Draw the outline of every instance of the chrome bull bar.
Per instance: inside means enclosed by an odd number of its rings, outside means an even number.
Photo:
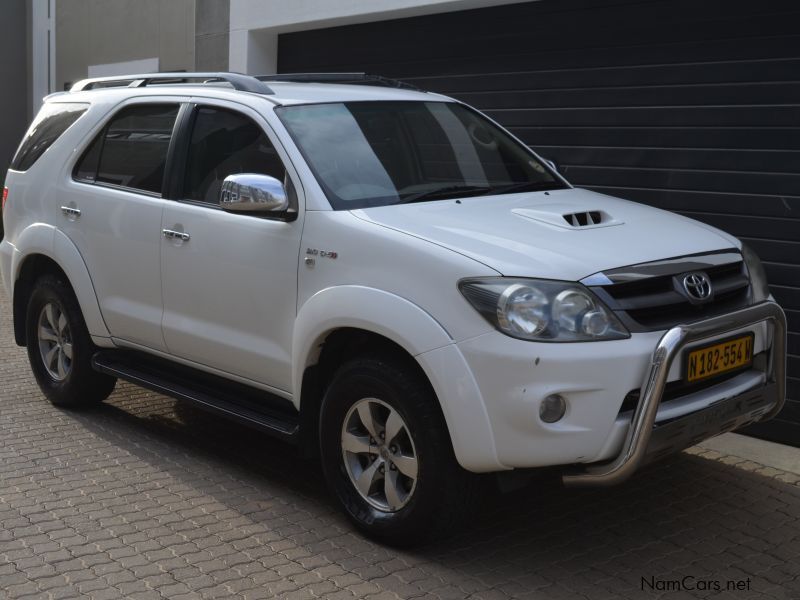
[[[571,487],[608,486],[623,482],[640,466],[647,453],[657,413],[666,384],[667,377],[674,360],[687,345],[708,337],[720,335],[767,321],[771,326],[764,344],[771,349],[767,366],[767,385],[774,389],[775,402],[770,409],[757,420],[767,420],[779,413],[785,403],[786,385],[786,318],[780,306],[771,300],[744,309],[690,324],[676,326],[666,332],[657,344],[641,388],[640,399],[635,411],[621,451],[617,458],[607,463],[586,465],[575,472],[566,473],[561,477],[564,484]]]

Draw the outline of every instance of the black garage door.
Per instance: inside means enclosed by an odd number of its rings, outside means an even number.
[[[279,37],[279,71],[366,71],[406,80],[423,88],[451,95],[484,110],[545,156],[554,159],[574,184],[672,210],[726,229],[752,245],[764,260],[774,293],[789,317],[789,401],[779,420],[759,427],[757,434],[800,445],[800,4],[796,1],[704,0],[613,1],[609,0],[545,0],[498,7],[286,34]]]

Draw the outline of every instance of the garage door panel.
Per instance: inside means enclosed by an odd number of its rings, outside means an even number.
[[[800,356],[800,334],[790,333],[788,336],[788,343],[787,348],[789,353],[795,356]]]
[[[632,105],[609,108],[523,108],[497,110],[478,106],[494,119],[509,127],[542,125],[555,126],[660,126],[683,127],[687,126],[710,127],[730,126],[743,127],[800,127],[800,104],[765,104],[760,105],[740,106],[678,106],[644,107]]]
[[[707,149],[661,148],[567,147],[547,146],[536,144],[534,150],[561,164],[618,167],[633,167],[645,165],[661,168],[678,169],[687,169],[730,170],[733,166],[740,171],[751,171],[783,173],[797,171],[800,164],[800,152],[744,150],[716,150],[710,153]],[[798,216],[800,216],[800,206],[798,206]]]
[[[753,172],[684,170],[648,168],[628,168],[597,166],[568,165],[562,165],[564,172],[573,183],[583,185],[594,185],[644,187],[667,189],[728,192],[751,194],[792,196],[800,190],[800,174],[787,173],[783,174]]]
[[[627,65],[621,67],[550,69],[536,71],[505,73],[472,73],[468,75],[408,78],[408,82],[427,89],[435,89],[440,93],[455,95],[478,92],[502,92],[526,90],[552,90],[559,89],[650,86],[657,81],[659,86],[727,84],[795,81],[800,70],[800,59],[770,59],[730,61],[710,61],[697,64],[681,64]]]
[[[764,265],[767,275],[768,280],[771,284],[784,286],[788,286],[788,289],[796,289],[792,287],[800,278],[800,256],[798,256],[795,264],[765,262]],[[800,221],[797,225],[800,226]]]
[[[346,44],[335,38],[306,43],[313,55],[307,63],[284,51],[284,39],[289,39],[293,33],[280,36],[281,50],[278,60],[278,72],[321,71],[360,72],[365,71],[408,80],[432,91],[444,93],[444,89],[422,79],[458,75],[480,79],[490,72],[506,73],[544,69],[632,67],[650,64],[692,64],[718,61],[780,59],[791,56],[791,49],[800,47],[800,33],[782,36],[760,36],[743,43],[740,39],[699,41],[679,46],[670,43],[633,47],[623,45],[586,50],[570,48],[556,51],[545,49],[531,51],[525,43],[517,52],[498,56],[484,50],[479,55],[438,57],[432,54],[412,60],[407,53],[414,50],[411,46],[394,46],[386,40],[378,42],[395,48],[395,54],[388,60],[377,60],[368,48],[358,50],[350,60],[339,60],[329,50],[332,44]],[[326,48],[326,52],[320,52],[319,48]]]
[[[786,315],[787,319],[787,325],[790,331],[794,333],[800,331],[800,311],[794,310],[785,310]],[[796,395],[792,397],[800,398],[800,395]],[[796,372],[792,371],[793,376]]]
[[[723,205],[729,214],[736,214],[753,216],[786,217],[797,219],[800,215],[800,199],[730,193],[622,187],[603,187],[592,185],[592,189],[607,194],[643,203],[666,210],[677,211],[717,212]],[[800,252],[797,252],[795,264],[800,264]],[[546,152],[542,156],[548,156]]]
[[[800,242],[800,228],[797,220],[790,220],[748,216],[727,215],[708,213],[678,211],[685,216],[702,221],[738,237],[750,236],[794,242]]]
[[[629,86],[541,90],[516,90],[458,93],[458,99],[472,105],[488,110],[524,107],[535,108],[552,108],[642,106],[689,106],[730,105],[735,106],[760,105],[769,102],[775,104],[800,104],[800,82],[783,83],[764,82],[760,83],[690,84],[641,86],[637,87]]]
[[[646,127],[592,126],[561,127],[541,126],[510,126],[510,130],[525,143],[534,147],[547,146],[571,146],[641,148],[699,148],[715,152],[733,149],[744,150],[800,150],[800,127],[785,127],[763,128],[733,126],[728,128],[712,127]]]
[[[786,310],[800,310],[800,290],[796,288],[792,288],[781,286],[775,286],[771,285],[770,289],[777,302]],[[791,373],[800,372],[800,364],[796,360],[791,363],[795,367],[790,369]]]
[[[765,261],[777,262],[781,262],[789,264],[796,264],[800,263],[800,246],[795,242],[789,242],[777,240],[769,238],[762,238],[755,237],[749,231],[747,234],[739,236],[741,240],[751,246],[761,259]],[[795,327],[790,326],[790,330],[800,333],[800,320],[799,318]]]
[[[745,2],[705,2],[707,10],[702,15],[693,0],[659,2],[627,3],[615,6],[608,3],[595,3],[591,9],[580,10],[581,17],[577,20],[575,2],[558,3],[545,1],[535,8],[528,3],[494,8],[389,21],[373,28],[355,25],[304,32],[304,37],[288,35],[281,37],[282,51],[305,65],[326,66],[337,64],[390,64],[402,61],[424,63],[428,59],[463,63],[471,60],[502,57],[511,59],[522,50],[527,54],[564,50],[573,56],[583,54],[583,64],[587,64],[587,49],[593,52],[595,60],[623,47],[620,58],[628,56],[622,64],[636,64],[631,57],[656,51],[655,45],[664,44],[658,61],[654,55],[647,62],[664,62],[664,49],[672,60],[706,60],[714,56],[712,48],[702,49],[717,43],[724,46],[731,41],[727,34],[732,27],[742,30],[738,35],[758,39],[768,30],[770,37],[798,35],[796,25],[800,15],[796,4],[768,2],[772,10]],[[346,41],[335,53],[317,51],[333,34]],[[689,53],[682,46],[692,44],[699,46]],[[409,75],[426,74],[416,66]],[[439,68],[428,73],[450,73]],[[692,11],[696,16],[692,19],[685,18]],[[480,72],[479,63],[472,73]],[[712,11],[715,4],[720,11]]]

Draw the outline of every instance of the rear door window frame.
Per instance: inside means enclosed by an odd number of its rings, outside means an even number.
[[[130,99],[114,108],[91,133],[89,142],[83,149],[71,170],[72,181],[79,184],[88,185],[134,193],[160,199],[166,198],[169,186],[173,149],[176,143],[176,139],[180,132],[181,119],[187,108],[187,98],[183,97],[141,97]],[[178,111],[173,124],[165,161],[164,175],[162,179],[160,193],[149,190],[92,179],[78,178],[77,173],[84,159],[93,148],[95,144],[99,139],[102,146],[105,142],[105,137],[110,125],[121,112],[132,107],[146,106],[149,105],[173,105],[177,107]],[[95,178],[98,174],[103,151],[101,146],[100,155],[98,159],[98,169],[95,173]]]

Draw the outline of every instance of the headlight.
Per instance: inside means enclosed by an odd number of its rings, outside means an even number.
[[[503,333],[516,338],[528,340],[562,342],[607,340],[628,338],[629,334],[614,314],[601,303],[589,290],[576,283],[529,279],[513,279],[498,277],[464,280],[459,283],[459,289],[474,308]]]
[[[754,304],[767,300],[770,294],[765,271],[760,259],[752,249],[745,244],[742,244],[741,252],[749,274]]]

